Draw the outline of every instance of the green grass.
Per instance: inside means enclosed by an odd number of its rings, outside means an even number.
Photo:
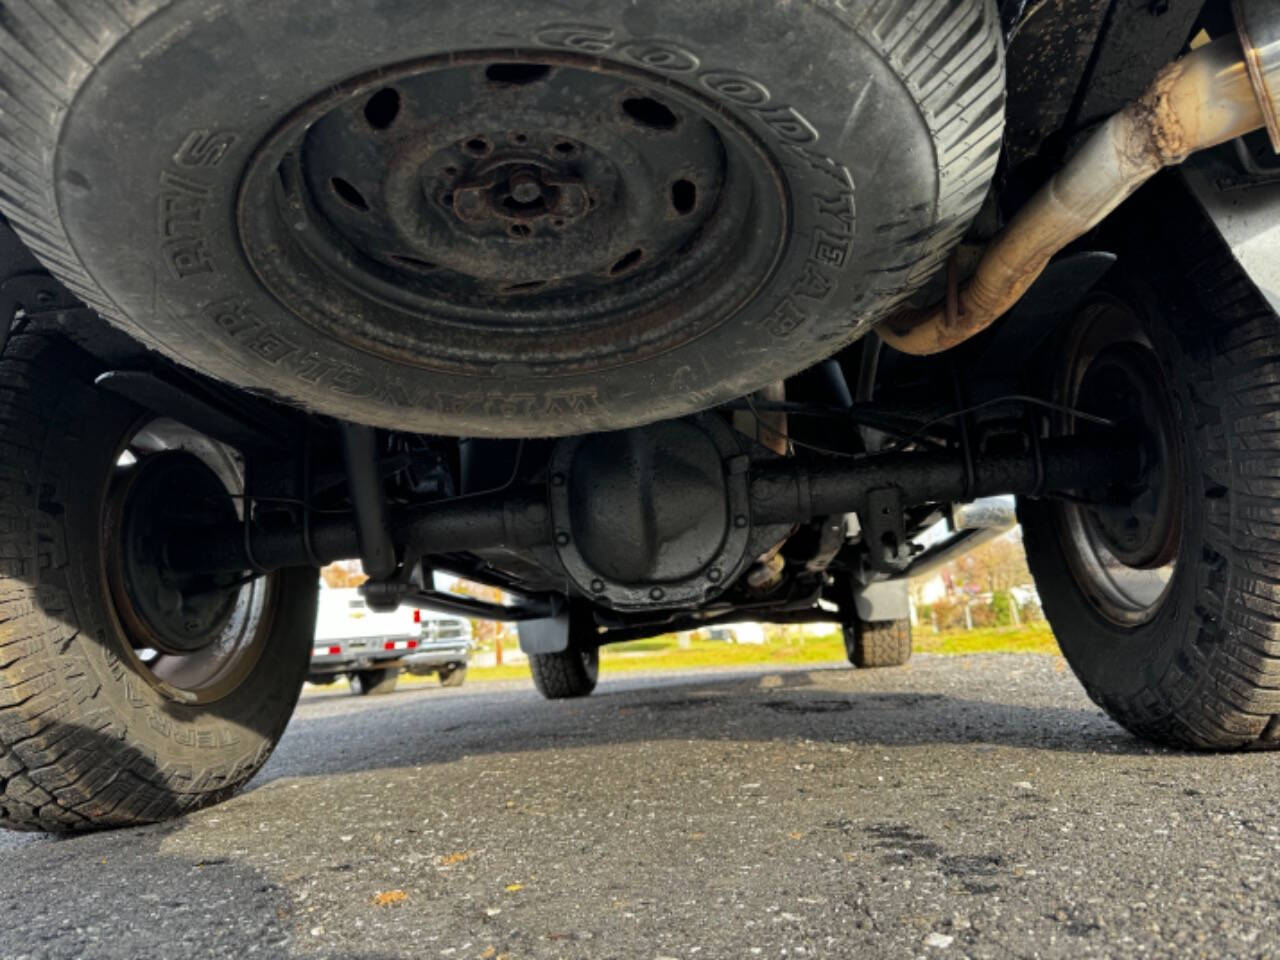
[[[716,668],[770,664],[778,665],[845,661],[845,653],[839,632],[834,629],[829,634],[813,636],[795,636],[761,645],[738,645],[715,641],[693,641],[683,650],[673,635],[608,646],[601,651],[601,670],[605,675],[634,671],[674,671],[683,669]],[[934,636],[925,630],[918,630],[914,639],[914,651],[921,653],[957,655],[979,653],[1031,653],[1057,655],[1058,648],[1050,630],[1044,622],[1024,627],[985,629]],[[529,677],[527,664],[519,663],[493,667],[470,667],[467,682],[522,679]]]
[[[1018,628],[999,628],[981,629],[936,635],[918,632],[913,640],[913,648],[915,652],[943,654],[1004,653],[1031,653],[1057,655],[1059,650],[1052,633],[1046,623],[1042,622]]]
[[[670,671],[683,669],[718,668],[764,664],[815,663],[844,659],[845,655],[839,634],[834,632],[828,636],[807,637],[800,640],[759,645],[738,645],[715,641],[692,641],[688,649],[681,649],[674,635],[607,646],[601,650],[601,672],[609,674],[638,671]],[[521,663],[490,667],[469,666],[467,682],[521,679],[529,676],[528,664]]]

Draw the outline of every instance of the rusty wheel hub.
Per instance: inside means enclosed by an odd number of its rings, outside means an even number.
[[[522,239],[544,231],[556,232],[569,228],[585,215],[593,202],[583,181],[571,172],[560,172],[551,167],[514,157],[500,162],[497,166],[480,172],[472,179],[459,182],[450,188],[447,184],[442,186],[441,199],[452,196],[451,205],[457,217],[465,223],[489,233],[497,231]]]

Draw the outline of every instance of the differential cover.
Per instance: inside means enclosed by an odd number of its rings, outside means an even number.
[[[580,590],[597,601],[622,609],[682,606],[702,602],[736,577],[745,561],[749,532],[749,510],[745,472],[730,469],[736,457],[744,461],[739,440],[723,421],[710,415],[699,418],[664,422],[651,426],[560,441],[552,455],[549,494],[559,559]]]

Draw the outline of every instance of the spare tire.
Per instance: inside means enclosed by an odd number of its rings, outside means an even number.
[[[11,52],[0,64],[7,105],[0,118],[0,206],[36,254],[80,296],[142,341],[204,372],[349,420],[422,432],[527,437],[620,428],[687,413],[747,393],[832,353],[935,275],[984,197],[1001,148],[1004,65],[994,0],[694,4],[679,0],[580,4],[571,21],[560,8],[503,0],[423,4],[417,0],[137,1],[105,18],[97,0],[62,0],[57,17],[38,4],[7,8],[0,39]]]

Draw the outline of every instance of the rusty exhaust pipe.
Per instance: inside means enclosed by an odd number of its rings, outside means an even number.
[[[879,323],[876,331],[891,347],[910,354],[927,355],[943,351],[982,331],[1016,304],[1059,251],[1102,221],[1119,204],[1164,167],[1181,163],[1187,156],[1266,126],[1280,152],[1280,12],[1272,0],[1235,0],[1239,36],[1226,36],[1199,48],[1164,68],[1144,95],[1107,120],[1009,222],[986,249],[972,278],[957,292],[952,278],[947,299],[930,308],[899,313]]]

